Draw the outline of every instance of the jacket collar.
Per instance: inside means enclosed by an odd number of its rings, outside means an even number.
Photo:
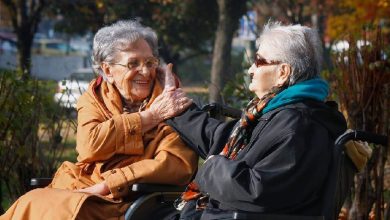
[[[98,78],[92,81],[87,92],[93,97],[96,103],[98,103],[99,107],[111,117],[114,115],[123,114],[123,107],[121,97],[119,92],[114,85],[103,80],[102,76],[99,76]],[[161,94],[163,90],[160,82],[157,77],[155,78],[151,96],[145,108],[149,108],[157,96]]]

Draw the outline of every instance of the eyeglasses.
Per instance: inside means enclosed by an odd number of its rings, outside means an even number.
[[[264,58],[257,54],[256,55],[254,61],[255,64],[258,68],[262,66],[273,65],[281,64],[283,62],[279,61],[268,61]]]
[[[119,65],[125,67],[126,67],[130,70],[138,69],[140,67],[144,66],[148,68],[148,69],[157,67],[159,64],[159,59],[155,57],[148,57],[150,58],[140,59],[129,59],[127,65],[118,63],[110,63],[113,65]]]

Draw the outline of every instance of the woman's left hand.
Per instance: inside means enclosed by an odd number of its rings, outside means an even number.
[[[104,196],[110,194],[110,191],[105,181],[102,182],[89,187],[82,189],[77,190],[74,192],[80,192],[84,193],[97,194]]]

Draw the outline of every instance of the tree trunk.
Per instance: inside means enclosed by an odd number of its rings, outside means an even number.
[[[211,81],[209,86],[209,90],[210,94],[209,99],[210,102],[217,102],[221,103],[222,99],[221,93],[224,85],[226,75],[229,75],[228,72],[230,68],[231,60],[231,46],[233,34],[232,23],[232,18],[229,14],[228,10],[229,4],[229,0],[217,0],[219,12],[218,23],[214,45],[213,54],[211,73]]]
[[[13,30],[17,37],[17,43],[18,55],[19,67],[23,73],[22,78],[25,79],[30,76],[31,60],[31,48],[34,36],[41,18],[43,9],[48,6],[46,0],[38,0],[20,1],[4,0],[0,0],[4,5],[12,22]]]
[[[218,23],[215,38],[213,52],[212,64],[211,71],[211,81],[209,85],[209,101],[222,103],[222,93],[226,79],[227,79],[232,75],[230,70],[231,60],[231,54],[233,34],[238,26],[238,20],[246,11],[246,1],[242,0],[238,1],[234,0],[217,0],[219,14],[218,17]]]
[[[17,49],[18,47],[18,63],[19,67],[22,72],[22,78],[25,79],[30,76],[31,68],[31,49],[33,38],[33,36],[24,35],[23,32],[25,31],[21,30],[20,32],[22,32],[17,34],[18,38]]]

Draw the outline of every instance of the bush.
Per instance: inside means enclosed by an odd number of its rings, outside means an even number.
[[[390,104],[389,100],[390,90],[390,68],[389,47],[386,40],[390,39],[388,34],[382,32],[381,27],[376,29],[363,31],[362,40],[355,39],[353,36],[342,40],[348,42],[350,46],[343,51],[334,54],[334,60],[335,68],[331,74],[327,74],[334,92],[339,101],[341,109],[346,116],[349,127],[359,130],[363,130],[381,134],[388,135],[390,129],[389,110]],[[346,214],[348,214],[350,219],[368,219],[370,215],[376,219],[389,219],[390,208],[389,201],[384,201],[384,187],[385,169],[387,157],[387,147],[375,148],[371,161],[362,173],[358,173],[355,179],[354,198],[351,204],[346,204]],[[359,47],[359,41],[363,43]]]
[[[254,51],[250,52],[250,51],[243,50],[239,52],[236,51],[234,55],[233,53],[232,60],[232,68],[234,73],[235,73],[232,79],[228,80],[222,92],[223,100],[226,105],[241,109],[245,108],[249,102],[255,95],[254,93],[249,91],[248,86],[250,82],[249,77],[247,73],[253,61],[247,56],[250,54],[255,53]]]
[[[75,130],[75,124],[67,111],[56,104],[53,99],[53,87],[49,83],[32,79],[22,80],[20,73],[14,71],[0,70],[0,190],[0,201],[2,205],[0,212],[1,214],[8,205],[3,203],[7,200],[11,202],[29,190],[29,182],[32,177],[51,176],[59,164],[64,148],[64,143],[69,133]]]

